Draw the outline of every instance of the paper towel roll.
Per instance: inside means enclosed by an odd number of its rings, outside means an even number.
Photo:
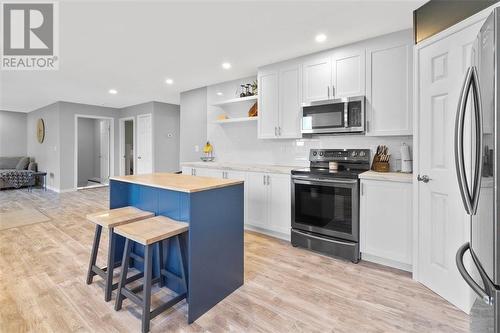
[[[410,173],[412,172],[412,160],[409,148],[405,143],[403,143],[400,149],[401,153],[401,172]]]

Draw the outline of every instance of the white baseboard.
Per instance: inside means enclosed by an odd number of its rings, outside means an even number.
[[[272,237],[281,239],[290,242],[290,234],[283,233],[279,232],[277,232],[262,228],[246,224],[244,226],[245,230],[249,230],[264,234]]]
[[[58,193],[60,193],[73,192],[77,190],[73,189],[61,189],[48,185],[46,186],[47,190],[48,190]]]
[[[409,272],[412,272],[412,266],[411,264],[403,263],[389,259],[384,258],[369,254],[365,253],[362,253],[361,256],[362,260],[371,262],[382,265],[391,267]]]

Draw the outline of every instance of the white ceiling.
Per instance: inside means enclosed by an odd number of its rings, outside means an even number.
[[[290,2],[285,1],[273,2],[207,2],[149,2],[139,1],[117,2],[88,2],[60,1],[60,69],[56,71],[0,71],[0,109],[27,112],[59,100],[117,107],[121,107],[153,100],[178,104],[180,92],[215,83],[253,75],[259,66],[391,32],[412,27],[412,11],[426,1],[368,1]],[[329,39],[320,45],[314,41],[315,34],[323,32]],[[221,65],[226,60],[234,66],[229,70],[222,70]],[[165,85],[167,76],[175,81],[173,85]],[[107,94],[111,87],[119,91],[116,95]]]

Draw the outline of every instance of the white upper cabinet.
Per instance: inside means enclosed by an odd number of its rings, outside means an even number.
[[[406,35],[399,35],[392,40],[387,40],[367,50],[366,97],[367,129],[366,134],[376,136],[399,135],[412,135],[412,54],[412,44],[411,33]]]
[[[259,102],[258,137],[262,139],[271,138],[277,139],[294,138],[298,138],[302,137],[300,128],[301,118],[301,101],[302,73],[300,64],[287,63],[271,66],[263,70],[259,70],[258,76],[259,84]]]
[[[332,98],[332,67],[331,56],[311,58],[303,63],[303,103],[309,103],[315,101],[328,99]]]
[[[279,108],[279,87],[278,70],[270,70],[263,72],[259,72],[258,77],[258,87],[259,91],[258,108],[259,117],[258,122],[258,138],[275,138],[277,135],[277,128]]]
[[[332,60],[332,77],[333,93],[334,98],[339,98],[365,95],[365,48],[360,48],[358,49],[342,49],[335,51]]]
[[[302,110],[301,106],[302,96],[301,92],[302,88],[302,74],[301,67],[298,63],[294,65],[282,68],[279,73],[279,115],[278,134],[279,138],[301,138],[301,124]]]

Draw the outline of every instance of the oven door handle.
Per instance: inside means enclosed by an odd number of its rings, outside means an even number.
[[[304,184],[318,184],[325,183],[340,184],[353,185],[357,184],[358,180],[354,179],[327,179],[321,178],[299,177],[292,177],[292,181],[295,183]]]

